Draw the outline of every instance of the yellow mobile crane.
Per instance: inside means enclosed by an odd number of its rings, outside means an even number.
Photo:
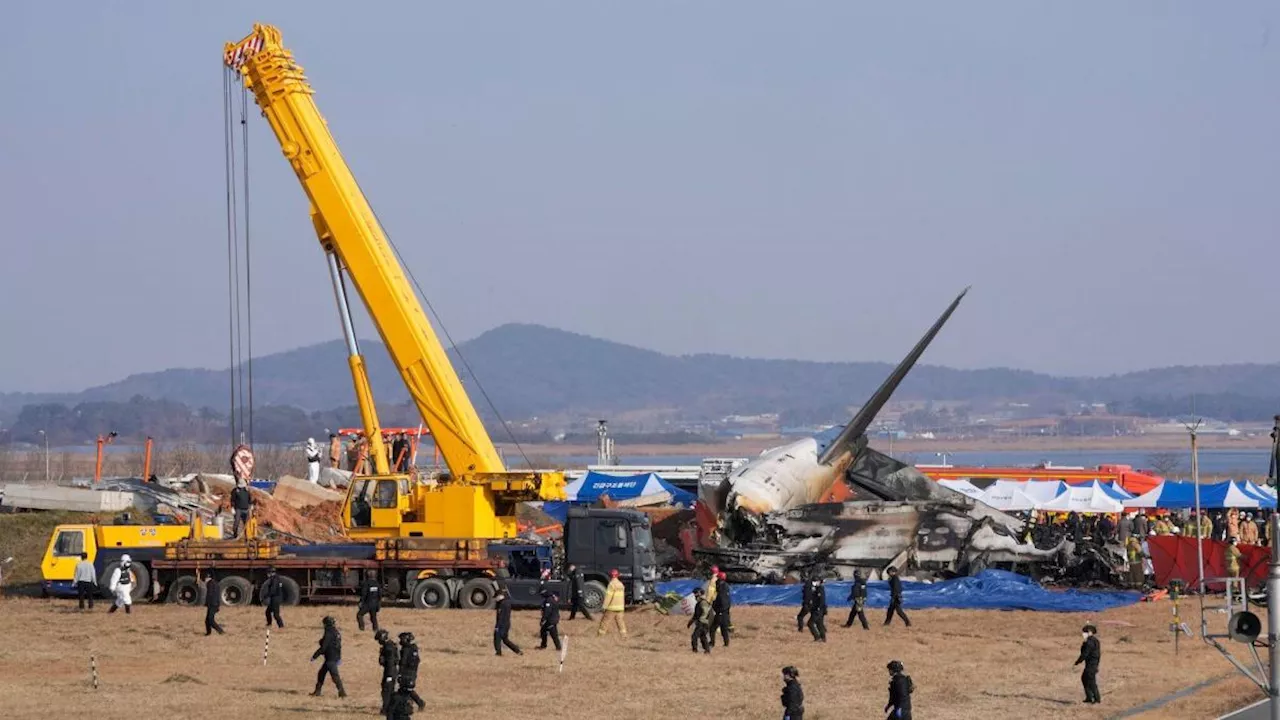
[[[515,506],[520,501],[564,500],[564,476],[558,471],[508,471],[484,428],[375,215],[344,159],[313,99],[313,89],[274,26],[255,24],[253,32],[241,41],[225,45],[224,63],[239,74],[265,116],[309,199],[312,222],[327,260],[339,312],[357,399],[375,471],[373,475],[352,480],[343,509],[343,522],[352,538],[409,537],[498,539],[516,537]],[[450,471],[432,484],[391,472],[366,371],[354,333],[344,279],[353,282]]]

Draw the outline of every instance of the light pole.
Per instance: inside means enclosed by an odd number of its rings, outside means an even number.
[[[39,434],[44,437],[45,453],[45,461],[46,471],[45,476],[46,484],[50,483],[50,463],[49,440],[47,432],[44,430],[38,430]]]

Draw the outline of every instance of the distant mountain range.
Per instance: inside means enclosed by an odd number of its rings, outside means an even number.
[[[893,366],[882,362],[820,362],[750,359],[710,354],[675,356],[537,325],[506,324],[459,345],[465,366],[451,353],[476,406],[488,415],[486,402],[475,390],[479,376],[485,392],[507,420],[562,415],[609,417],[633,411],[676,410],[689,419],[714,418],[727,414],[777,412],[796,422],[822,422],[841,418],[875,389]],[[928,365],[916,367],[895,398],[963,402],[980,405],[1011,401],[1058,408],[1070,402],[1105,402],[1158,415],[1165,406],[1184,413],[1195,395],[1199,412],[1210,413],[1214,403],[1236,408],[1219,412],[1245,419],[1265,419],[1280,408],[1280,364],[1231,365],[1163,368],[1096,378],[1065,378],[1012,369],[960,370]],[[291,406],[311,412],[352,405],[354,398],[342,342],[335,341],[256,358],[253,364],[255,405]],[[226,413],[230,391],[228,370],[172,369],[140,374],[79,392],[50,394],[0,393],[0,419],[16,417],[23,405],[45,403],[125,402],[136,396],[180,402],[192,408],[208,407]],[[409,398],[382,344],[370,341],[362,343],[375,396],[382,402],[403,403]]]

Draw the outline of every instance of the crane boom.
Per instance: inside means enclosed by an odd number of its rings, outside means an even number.
[[[516,535],[515,505],[524,500],[564,500],[564,474],[552,471],[508,472],[483,425],[375,215],[343,157],[313,99],[313,90],[274,26],[256,24],[250,36],[224,47],[224,64],[239,75],[261,109],[309,199],[312,223],[327,259],[347,346],[354,385],[375,474],[351,480],[343,510],[343,524],[351,537],[508,538]],[[365,366],[352,327],[345,285],[346,276],[352,281],[451,473],[428,484],[410,476],[391,474]]]
[[[239,43],[228,44],[224,57],[227,65],[240,71],[245,85],[251,90],[311,202],[313,222],[324,251],[335,254],[363,300],[393,360],[451,472],[455,475],[505,471],[500,457],[402,269],[374,213],[343,157],[314,101],[311,86],[289,50],[282,46],[278,28],[256,24],[253,33]],[[367,380],[357,380],[358,400],[368,393]],[[369,442],[380,441],[380,432],[369,432]]]

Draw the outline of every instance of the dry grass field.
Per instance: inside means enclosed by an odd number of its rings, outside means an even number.
[[[684,618],[643,611],[628,614],[629,638],[597,637],[591,623],[562,621],[570,644],[564,674],[557,674],[554,650],[536,651],[536,613],[517,613],[512,638],[526,649],[524,657],[492,655],[490,612],[385,610],[381,622],[394,633],[407,629],[417,634],[423,662],[418,689],[430,705],[421,718],[545,717],[572,718],[625,717],[778,718],[781,666],[799,666],[810,720],[880,717],[886,694],[888,659],[902,659],[916,684],[916,717],[937,720],[980,718],[1114,718],[1129,709],[1205,680],[1221,680],[1185,699],[1144,714],[1142,718],[1210,718],[1259,697],[1212,648],[1184,638],[1176,658],[1167,628],[1171,610],[1165,602],[1133,606],[1096,615],[979,611],[914,611],[912,628],[842,629],[843,612],[833,612],[829,643],[817,644],[794,630],[794,609],[739,607],[733,612],[738,635],[729,650],[718,648],[709,656],[690,653]],[[0,714],[7,718],[80,716],[100,718],[284,718],[313,713],[328,718],[372,717],[378,710],[377,650],[370,632],[356,632],[353,605],[286,607],[286,628],[272,633],[269,664],[264,668],[262,615],[257,608],[226,610],[219,616],[229,634],[203,637],[203,610],[141,604],[130,614],[78,613],[70,600],[0,599]],[[317,665],[309,663],[325,613],[336,615],[344,636],[343,675],[350,697],[340,701],[330,685],[322,698],[309,698]],[[1088,619],[1099,624],[1103,646],[1101,707],[1082,705],[1076,660],[1080,625]],[[101,688],[91,689],[89,654],[97,655]]]

